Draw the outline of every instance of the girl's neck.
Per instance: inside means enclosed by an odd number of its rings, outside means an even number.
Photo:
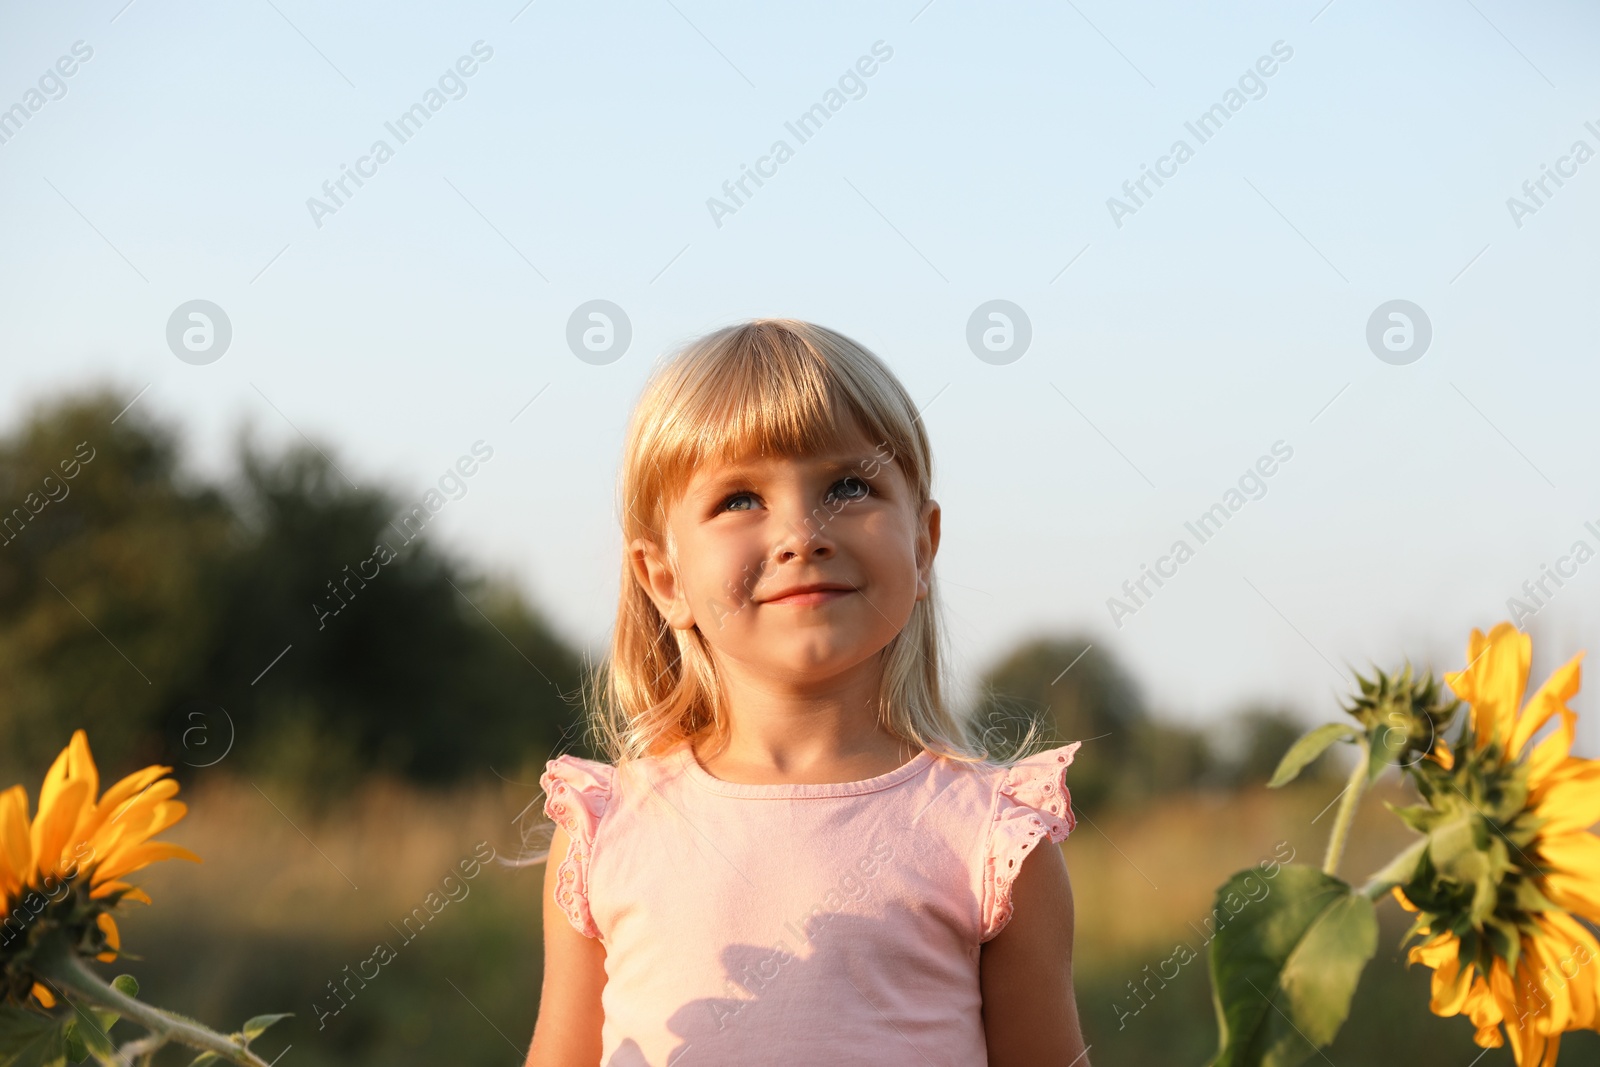
[[[862,780],[892,771],[918,754],[920,747],[890,732],[878,721],[877,706],[882,678],[882,663],[876,656],[828,679],[779,679],[747,669],[745,664],[718,657],[718,673],[723,687],[728,726],[724,745],[707,735],[695,738],[692,747],[703,768],[715,777],[736,784],[828,784]]]
[[[718,746],[708,734],[693,739],[692,748],[702,767],[716,778],[736,784],[828,784],[863,780],[893,771],[915,757],[922,748],[879,726],[873,707],[851,709],[821,704],[801,713],[779,714],[772,709],[759,710],[748,707],[730,712],[730,725],[725,744]]]

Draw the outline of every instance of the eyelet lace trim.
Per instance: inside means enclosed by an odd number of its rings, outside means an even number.
[[[1059,844],[1076,826],[1065,775],[1081,742],[1075,743],[1029,756],[1008,768],[1000,784],[986,858],[983,942],[995,937],[1007,924],[1013,915],[1012,885],[1028,854],[1045,838]]]
[[[600,937],[590,912],[588,897],[588,874],[595,833],[611,795],[610,766],[564,755],[549,761],[540,782],[546,793],[545,814],[565,830],[569,838],[567,853],[557,870],[556,902],[576,930],[588,937]]]

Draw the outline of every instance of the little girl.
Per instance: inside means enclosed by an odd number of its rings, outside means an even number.
[[[927,438],[913,402],[881,360],[839,333],[801,321],[764,319],[720,330],[689,346],[654,374],[630,421],[620,485],[625,556],[617,621],[595,728],[613,765],[560,755],[541,778],[553,833],[544,887],[545,980],[528,1067],[828,1067],[851,1064],[951,1067],[1088,1067],[1072,985],[1073,901],[1060,843],[1076,825],[1065,777],[1079,742],[998,763],[943,701],[932,565],[941,534]]]

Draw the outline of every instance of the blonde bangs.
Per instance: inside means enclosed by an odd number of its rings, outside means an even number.
[[[709,462],[733,462],[746,455],[803,456],[839,449],[856,429],[874,443],[887,447],[907,476],[919,507],[929,494],[931,476],[924,458],[928,452],[914,408],[884,367],[840,367],[859,346],[847,338],[811,324],[790,320],[761,320],[719,330],[684,349],[649,385],[631,423],[620,487],[625,539],[662,533],[668,511],[686,487],[694,471]]]

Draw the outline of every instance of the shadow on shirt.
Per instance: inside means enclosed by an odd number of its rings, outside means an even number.
[[[696,1067],[726,1064],[731,1051],[748,1056],[752,1038],[760,1044],[768,1063],[781,1054],[800,1055],[858,1047],[862,1035],[841,1032],[838,1018],[805,1018],[815,1008],[814,989],[861,1000],[864,1013],[879,1029],[874,1036],[908,1044],[907,1055],[916,1050],[910,1026],[897,1026],[883,1012],[885,998],[874,995],[873,985],[898,970],[895,960],[884,958],[880,943],[884,919],[835,912],[813,915],[802,931],[799,922],[784,928],[771,946],[730,944],[721,955],[731,994],[741,988],[748,996],[701,998],[686,1003],[668,1018],[668,1029],[681,1041],[661,1063],[652,1063],[632,1037],[622,1041],[604,1067]]]

